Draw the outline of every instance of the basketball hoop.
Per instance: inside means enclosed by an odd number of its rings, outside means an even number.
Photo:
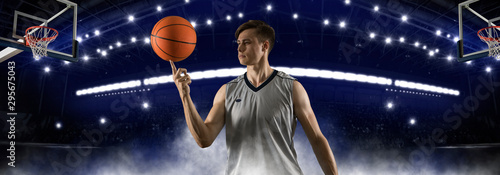
[[[49,27],[41,26],[33,26],[26,29],[26,33],[25,39],[26,41],[26,45],[29,45],[32,50],[34,58],[36,59],[40,59],[42,57],[47,56],[47,48],[48,44],[54,40],[58,35],[58,31],[55,29]]]
[[[500,38],[499,34],[500,26],[490,26],[492,27],[487,27],[482,29],[478,31],[478,35],[482,41],[488,44],[489,48],[489,56],[491,56],[497,59],[500,59]]]

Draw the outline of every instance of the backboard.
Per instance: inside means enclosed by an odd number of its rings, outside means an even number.
[[[464,45],[463,30],[464,26],[462,16],[463,18],[464,13],[463,9],[467,9],[466,13],[470,13],[474,15],[479,19],[483,20],[485,22],[483,27],[498,26],[493,22],[499,21],[500,17],[496,17],[491,19],[486,18],[482,15],[471,8],[470,5],[479,1],[481,0],[468,0],[464,2],[463,2],[458,5],[459,25],[459,40],[457,41],[458,53],[458,61],[461,62],[465,62],[479,58],[488,57],[489,53],[489,49],[486,49],[472,53],[464,54]]]
[[[71,43],[71,53],[66,53],[50,49],[50,46],[47,50],[47,56],[50,57],[64,60],[73,62],[77,62],[78,52],[78,42],[76,38],[77,30],[77,4],[66,0],[57,0],[58,4],[64,8],[54,15],[47,19],[46,19],[33,15],[34,12],[30,12],[14,11],[14,19],[12,29],[12,36],[0,36],[0,46],[8,47],[0,51],[0,63],[7,60],[12,57],[24,51],[32,52],[31,48],[27,45],[24,37],[26,33],[18,31],[25,31],[27,27],[32,27],[30,26],[19,26],[19,22],[26,22],[31,23],[35,25],[42,26],[50,26],[50,22],[58,18],[63,14],[67,13],[71,13],[71,8],[73,12],[70,16],[73,18],[68,26],[72,25],[72,40],[65,41],[57,40],[57,38],[55,42],[66,42]]]

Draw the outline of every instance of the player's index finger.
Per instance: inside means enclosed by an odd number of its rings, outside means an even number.
[[[175,74],[176,70],[175,64],[174,64],[172,60],[170,60],[170,62],[172,69],[172,74]]]

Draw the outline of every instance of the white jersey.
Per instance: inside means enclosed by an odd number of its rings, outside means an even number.
[[[247,80],[246,73],[231,81],[226,84],[225,110],[226,140],[228,155],[228,166],[226,172],[229,175],[253,175],[257,174],[268,175],[299,175],[303,174],[297,161],[297,156],[294,148],[293,139],[297,120],[293,112],[293,103],[292,94],[294,78],[288,75],[283,72],[274,70],[271,76],[263,83],[259,87],[255,87]]]

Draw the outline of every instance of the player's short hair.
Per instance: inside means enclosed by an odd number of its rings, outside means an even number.
[[[251,29],[255,28],[256,30],[257,37],[259,41],[261,43],[267,40],[268,40],[270,45],[269,48],[269,52],[271,51],[274,45],[275,41],[275,33],[273,28],[263,21],[259,20],[248,20],[250,21],[246,22],[239,26],[235,33],[235,36],[237,40],[240,34],[240,33],[244,31],[244,30]]]

